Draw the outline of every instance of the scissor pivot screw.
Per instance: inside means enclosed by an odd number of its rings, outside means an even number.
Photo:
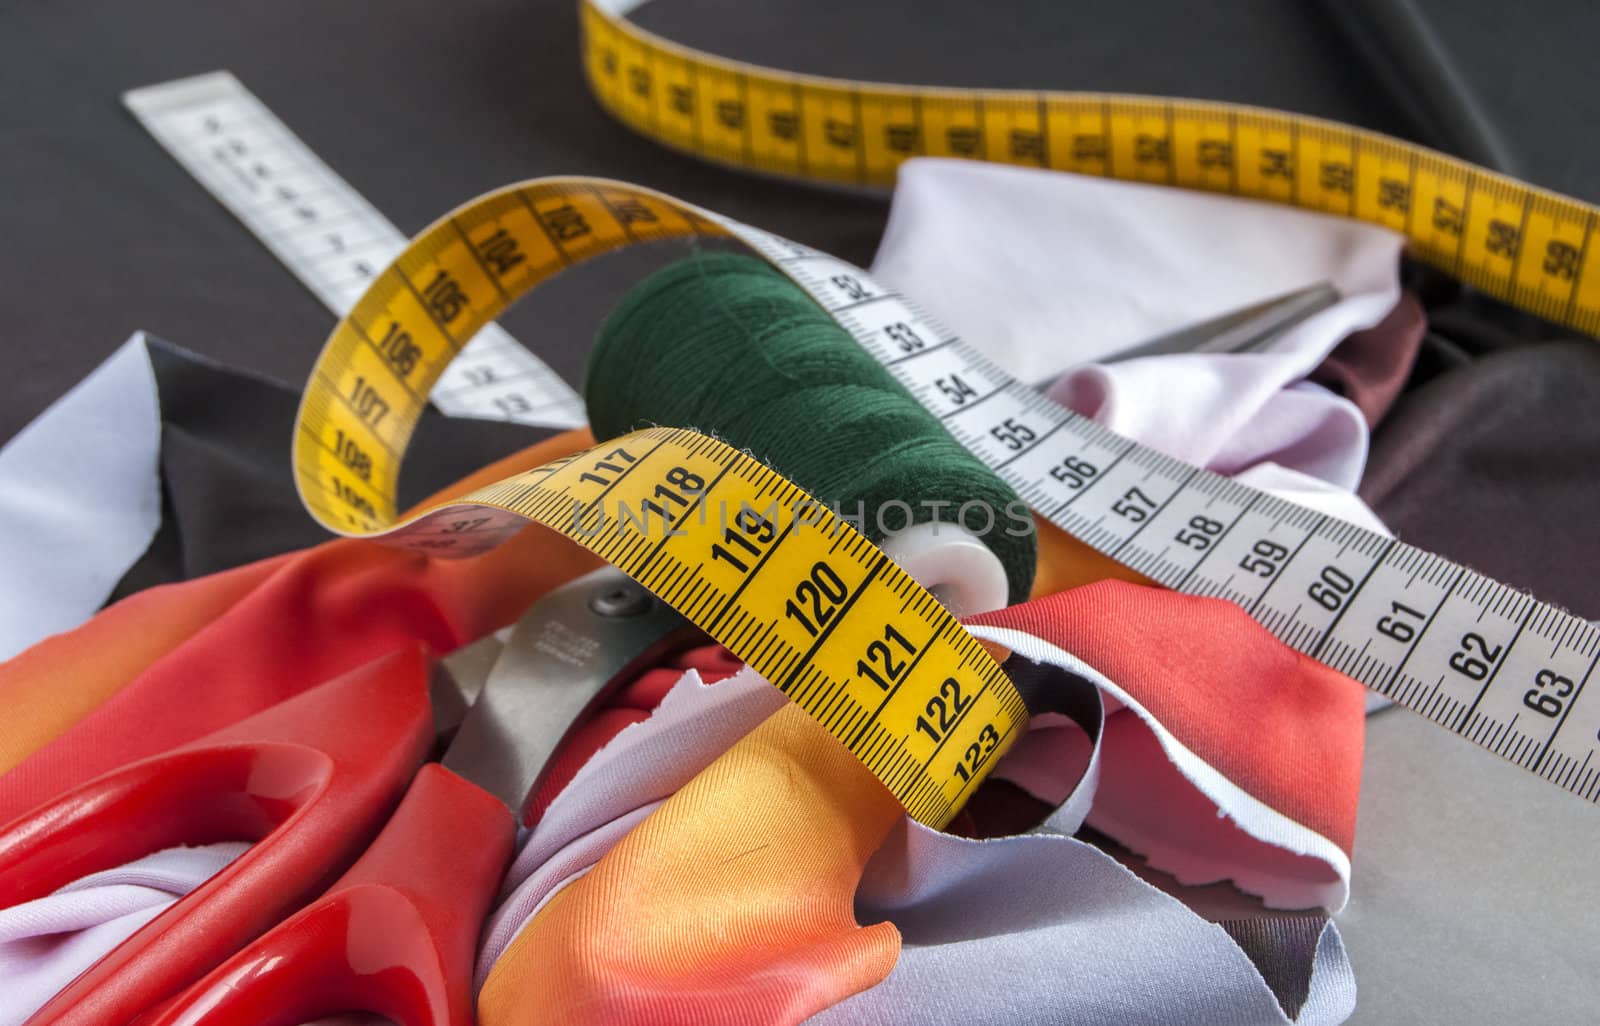
[[[641,615],[650,609],[653,601],[649,593],[639,587],[612,587],[590,598],[590,608],[598,615],[617,618]]]

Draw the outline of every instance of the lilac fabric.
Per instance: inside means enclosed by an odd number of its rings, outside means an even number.
[[[991,840],[968,840],[903,822],[869,865],[857,898],[861,921],[892,920],[906,938],[901,959],[888,981],[817,1016],[824,1023],[1079,1021],[1095,1023],[1337,1024],[1354,1008],[1354,984],[1337,930],[1328,922],[1275,915],[1237,894],[1226,903],[1232,920],[1215,922],[1143,879],[1101,849],[1070,836],[1091,816],[1100,780],[1100,742],[1106,701],[1118,703],[1119,689],[1072,656],[1017,631],[976,627],[1039,666],[1059,668],[1052,685],[1064,712],[1042,715],[996,776],[1058,805],[1046,824],[1029,834]],[[526,838],[487,930],[479,968],[480,980],[527,920],[557,891],[579,877],[659,804],[778,707],[784,697],[748,669],[712,686],[687,672],[648,721],[627,728],[583,768]],[[14,997],[0,1023],[18,1024],[61,985],[245,849],[237,844],[168,851],[75,883],[46,899],[0,912],[0,989]],[[1231,819],[1267,838],[1266,856],[1274,858],[1272,811],[1233,805],[1226,810]],[[371,1026],[382,1021],[358,1015],[317,1026]],[[960,971],[963,988],[934,986]],[[1178,769],[1204,790],[1193,766]]]
[[[0,910],[0,1026],[21,1026],[29,1016],[70,981],[151,920],[249,849],[245,842],[163,850],[123,866],[83,878],[42,899]],[[389,1020],[361,1013],[345,1013],[303,1026],[387,1026]]]
[[[245,843],[227,843],[193,848],[177,848],[158,852],[118,868],[82,878],[46,897],[0,911],[0,995],[0,1026],[18,1026],[74,977],[249,848]]]
[[[883,984],[849,998],[808,1021],[819,1024],[1012,1023],[1061,1022],[1123,1026],[1188,1023],[1216,1026],[1275,1023],[1328,1024],[1343,1022],[1354,1009],[1355,985],[1338,932],[1330,921],[1317,919],[1316,946],[1297,970],[1310,976],[1298,1006],[1271,990],[1261,969],[1223,926],[1208,921],[1142,880],[1102,850],[1066,835],[1048,832],[977,842],[940,834],[905,819],[870,863],[856,901],[861,921],[892,920],[902,932],[903,946],[898,964]]]
[[[1269,463],[1351,493],[1360,480],[1368,443],[1367,423],[1356,405],[1305,379],[1347,335],[1379,323],[1400,298],[1397,274],[1400,236],[1346,219],[1221,196],[1103,180],[1062,173],[950,160],[912,160],[901,168],[890,220],[872,274],[920,303],[1016,378],[1036,383],[1060,374],[1049,395],[1127,436],[1181,458],[1232,475]],[[1323,281],[1332,282],[1344,299],[1292,329],[1267,350],[1252,353],[1154,356],[1107,366],[1092,362],[1153,337]],[[1345,499],[1346,519],[1368,519],[1355,499]]]
[[[1060,805],[1042,828],[1029,834],[990,840],[967,840],[903,821],[869,865],[857,898],[858,919],[893,921],[906,939],[899,964],[886,982],[814,1017],[820,1023],[1031,1022],[1265,1024],[1342,1022],[1354,1008],[1355,984],[1336,928],[1324,917],[1277,914],[1230,890],[1229,923],[1213,922],[1137,875],[1103,850],[1071,836],[1091,813],[1098,782],[1099,694],[1115,699],[1116,687],[1070,655],[1014,631],[974,627],[1040,664],[1062,667],[1093,704],[1095,719],[1075,724],[1054,713],[1037,718],[1016,759],[1001,763],[995,775]],[[508,893],[493,916],[480,957],[480,981],[527,921],[558,891],[587,872],[626,831],[775,708],[772,688],[749,670],[709,687],[687,673],[651,719],[627,728],[583,768],[531,834],[507,882]],[[1271,835],[1273,811],[1233,806],[1227,813],[1236,823]],[[1086,729],[1094,747],[1070,742],[1069,734]],[[1263,841],[1267,860],[1282,850]]]
[[[78,626],[105,602],[118,581],[150,543],[160,523],[162,499],[158,467],[160,420],[156,384],[143,333],[136,334],[0,449],[0,566],[7,568],[0,580],[0,662],[8,659],[51,634]]]

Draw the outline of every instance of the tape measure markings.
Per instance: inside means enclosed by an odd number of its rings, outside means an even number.
[[[844,531],[841,521],[829,533],[828,553],[842,552],[853,561],[871,562],[862,580],[842,602],[831,625],[821,631],[809,648],[772,664],[768,679],[814,712],[825,727],[836,734],[863,722],[874,722],[899,691],[896,686],[871,713],[850,702],[842,681],[827,679],[817,673],[814,660],[837,626],[868,590],[892,565],[857,533]],[[695,576],[686,566],[661,559],[672,539],[663,537],[641,554],[642,537],[634,537],[629,548],[611,554],[641,580],[711,630],[737,609],[743,587],[758,576],[761,567],[757,566],[715,614],[703,608],[704,597],[687,596]],[[758,501],[773,495],[784,506],[792,505],[803,494],[745,455],[740,456],[707,482],[698,502],[705,503],[727,475],[737,471],[759,482]],[[950,633],[955,622],[924,592],[901,574],[899,581],[888,586],[902,598],[899,608],[903,612],[914,602],[918,620],[939,613],[939,624],[927,644],[917,652],[917,661]],[[904,763],[888,783],[897,787],[907,786],[916,764]],[[793,523],[763,559],[772,558],[793,528]],[[902,680],[912,677],[915,661],[904,670]],[[972,662],[970,650],[959,662],[964,668]],[[645,465],[645,456],[629,468]],[[692,517],[695,507],[688,508],[683,516]],[[556,492],[556,499],[569,498],[564,492]],[[936,746],[930,758],[938,757],[940,746]],[[607,490],[623,482],[620,477]],[[763,656],[757,649],[751,658]],[[740,642],[737,634],[728,641]]]
[[[502,231],[526,249],[546,245],[550,259],[527,264],[557,269],[646,235],[624,231],[623,219],[644,218],[654,234],[728,234],[739,238],[783,268],[948,425],[952,433],[1062,527],[1151,578],[1194,594],[1223,596],[1239,604],[1280,639],[1550,779],[1572,768],[1568,788],[1592,798],[1594,776],[1585,772],[1595,744],[1580,730],[1569,737],[1572,712],[1593,672],[1600,631],[1438,557],[1270,496],[1133,443],[1017,384],[908,301],[846,263],[645,190],[616,183],[559,180],[520,186],[458,211],[419,238],[393,280],[381,279],[356,315],[404,323],[428,352],[413,367],[433,374],[459,316],[465,332],[537,280],[534,274],[490,288],[494,269],[469,253],[476,241]],[[640,579],[719,624],[744,658],[769,658],[783,646],[774,609],[754,610],[763,599],[740,589],[713,611],[697,568],[670,558],[644,555],[638,539],[631,548],[603,554],[627,568],[642,558],[653,568]],[[787,689],[906,797],[929,787],[858,702],[847,702],[841,682],[792,661],[773,668]],[[407,377],[361,350],[350,349],[337,331],[318,382],[322,390]],[[410,427],[349,423],[362,409],[355,398],[330,410],[351,433],[400,451]],[[342,491],[323,445],[298,462],[304,492],[330,494],[336,508]],[[449,318],[422,313],[430,289],[418,282],[452,282]],[[346,512],[343,524],[371,532],[392,516],[391,506]],[[497,495],[502,503],[523,504],[531,484]],[[589,496],[586,512],[613,494],[609,489]],[[553,501],[574,501],[564,490]]]
[[[1394,541],[1269,497],[1144,448],[1054,405],[1010,378],[907,301],[842,261],[641,189],[591,180],[564,180],[500,192],[428,230],[367,293],[334,335],[306,397],[296,441],[297,486],[324,522],[370,534],[394,519],[394,475],[427,391],[435,391],[457,348],[522,292],[564,267],[639,240],[693,234],[737,236],[780,266],[841,322],[977,455],[1068,531],[1163,584],[1236,601],[1279,637],[1476,742],[1591,800],[1598,783],[1592,713],[1571,719],[1600,654],[1600,630],[1474,573]],[[1416,253],[1459,266],[1466,279],[1502,276],[1504,295],[1544,314],[1559,306],[1570,324],[1596,319],[1596,285],[1586,260],[1594,210],[1370,133],[1240,108],[1109,98],[1034,96],[1024,114],[1015,95],[926,91],[912,96],[915,150],[937,135],[993,157],[997,128],[1034,119],[1040,164],[1049,161],[1072,129],[1071,163],[1098,163],[1100,173],[1268,196],[1320,209],[1337,209],[1407,232]],[[771,609],[753,613],[742,590],[716,614],[763,660],[788,660],[787,686],[888,780],[916,814],[949,815],[955,797],[908,753],[905,716],[887,729],[847,694],[849,671],[831,677],[794,656]],[[862,132],[895,101],[893,86],[853,91],[784,75],[789,104],[774,102],[747,73],[737,81],[741,116],[763,109],[785,148],[755,134],[756,118],[741,120],[742,152],[870,180],[880,165]],[[461,517],[441,528],[404,526],[392,540],[437,552],[487,547],[516,527],[457,502],[438,517]],[[663,547],[649,553],[642,581],[698,608],[714,601],[701,572]],[[546,515],[571,498],[568,462],[484,493],[515,509],[536,502]],[[678,60],[691,89],[715,82],[686,57]],[[638,539],[604,555],[626,568],[640,556]],[[1307,189],[1305,176],[1314,157],[1331,186]],[[875,582],[871,577],[848,595],[853,610]],[[1002,707],[1017,697],[1001,677]],[[827,146],[855,154],[849,168]],[[672,124],[653,106],[653,124]]]
[[[1028,715],[1019,697],[976,640],[958,628],[951,615],[859,534],[824,510],[807,507],[817,522],[774,529],[761,559],[729,578],[706,553],[720,526],[701,527],[697,513],[713,501],[742,509],[796,511],[805,493],[750,457],[705,437],[677,429],[653,429],[597,446],[573,459],[495,484],[399,528],[393,540],[437,551],[478,551],[506,533],[507,510],[565,532],[623,570],[717,636],[858,752],[873,741],[863,760],[922,822],[944,824]],[[618,520],[586,526],[584,516],[608,498],[621,502],[661,496],[664,484],[696,492],[671,522],[677,533],[654,537]],[[851,665],[886,622],[917,644],[891,685],[881,693]],[[956,715],[938,725],[938,735],[918,749],[917,717],[935,715],[929,701],[951,691],[958,696]],[[780,602],[790,595],[803,600],[807,581],[815,581],[811,601],[827,600],[826,617],[786,616]],[[772,581],[802,581],[788,589]]]
[[[124,95],[124,103],[166,150],[253,233],[263,244],[333,312],[342,317],[366,290],[372,278],[406,248],[406,238],[371,205],[315,155],[231,75],[219,72],[135,90]],[[512,420],[536,426],[571,427],[584,423],[582,402],[569,385],[497,325],[486,325],[466,346],[462,359],[443,375],[431,393],[436,406],[450,415]]]
[[[900,161],[920,155],[966,157],[1227,193],[1350,216],[1404,233],[1415,256],[1501,298],[1592,335],[1600,331],[1600,269],[1587,261],[1596,208],[1400,140],[1324,120],[1240,105],[1099,94],[955,89],[867,83],[776,71],[695,51],[663,39],[625,20],[623,4],[581,3],[583,65],[597,99],[618,119],[656,141],[709,160],[776,174],[850,184],[888,186]]]
[[[1044,399],[957,340],[941,341],[938,365],[930,374],[918,352],[894,355],[888,348],[889,332],[856,316],[861,302],[848,296],[860,287],[878,289],[861,271],[859,281],[840,283],[833,272],[843,264],[831,258],[790,255],[775,261],[828,310],[845,310],[840,321],[914,393],[941,416],[956,437],[1060,526],[1106,554],[1179,591],[1231,598],[1288,644],[1440,723],[1536,772],[1552,751],[1566,766],[1591,757],[1597,737],[1592,728],[1565,753],[1555,747],[1595,668],[1584,653],[1600,644],[1600,629],[1493,581],[1399,542],[1290,504],[1133,443]],[[1053,492],[1044,468],[1065,466],[1066,436],[1077,436],[1072,456],[1095,471],[1063,498]],[[1456,586],[1426,601],[1413,591],[1419,560],[1456,570]],[[949,334],[904,298],[881,288],[872,301],[908,310],[913,334],[948,340]],[[1552,648],[1538,659],[1521,633],[1536,615]],[[1419,695],[1424,679],[1405,672],[1417,652],[1439,672],[1430,689]],[[743,226],[735,232],[766,256],[782,251]],[[987,434],[962,421],[981,404]],[[952,394],[967,396],[957,408],[939,409],[937,395],[950,404]],[[1245,574],[1259,579],[1255,594],[1236,582]],[[1548,721],[1528,731],[1523,717],[1534,713]],[[1006,453],[994,439],[1026,437]],[[1384,657],[1374,650],[1386,641],[1404,646]],[[1572,789],[1592,799],[1591,780]],[[1493,688],[1504,674],[1521,683]],[[1165,536],[1160,544],[1142,544],[1142,537]],[[1472,630],[1489,619],[1498,629]],[[1216,576],[1209,566],[1232,568]],[[1517,623],[1512,608],[1529,619]]]

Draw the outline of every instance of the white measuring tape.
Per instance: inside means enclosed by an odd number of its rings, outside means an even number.
[[[1600,794],[1600,704],[1580,701],[1600,659],[1600,627],[1443,558],[1197,468],[1116,435],[1015,380],[908,300],[848,263],[729,221],[728,228],[786,273],[824,307],[977,457],[1015,488],[1032,509],[1107,556],[1179,592],[1228,599],[1284,642],[1396,702],[1588,800]]]
[[[573,188],[611,189],[717,224],[771,261],[822,305],[973,453],[1015,488],[1033,509],[1102,553],[1177,591],[1233,601],[1285,643],[1569,791],[1593,801],[1600,792],[1600,704],[1584,695],[1600,658],[1600,628],[1430,553],[1228,480],[1120,437],[1013,379],[910,302],[844,261],[634,186],[572,179]],[[169,125],[190,125],[211,97],[186,107],[180,90],[159,106]],[[627,224],[588,225],[617,240],[627,237]],[[615,210],[595,191],[594,218],[614,216]],[[207,185],[232,173],[202,164]],[[488,207],[470,203],[454,216],[469,219]],[[131,107],[151,109],[151,102],[129,99]]]
[[[337,175],[230,73],[217,72],[129,91],[122,100],[147,130],[337,316],[345,316],[370,283],[406,246],[407,238],[341,177]],[[571,428],[586,422],[582,400],[566,382],[498,325],[489,324],[470,341],[429,395],[436,408],[451,416],[507,420],[538,427]]]

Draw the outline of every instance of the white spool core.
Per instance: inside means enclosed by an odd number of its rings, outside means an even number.
[[[912,526],[885,536],[879,546],[890,558],[959,618],[1007,606],[1009,586],[1004,567],[994,553],[965,528],[954,523],[931,521]]]

